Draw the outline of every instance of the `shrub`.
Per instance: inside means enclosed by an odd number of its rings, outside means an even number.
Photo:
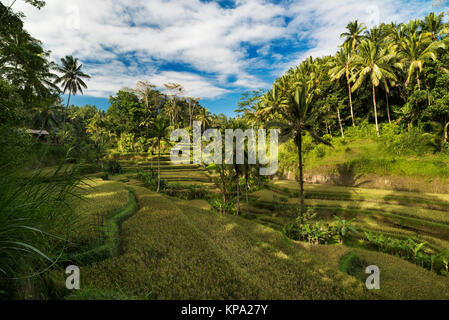
[[[122,133],[118,141],[118,150],[121,152],[134,152],[135,150],[135,145],[134,147],[135,139],[135,135],[131,133]]]
[[[119,161],[118,160],[108,159],[110,160],[106,160],[103,164],[103,167],[104,171],[111,175],[118,174],[122,172],[122,169]]]
[[[138,170],[136,178],[144,183],[146,187],[153,191],[157,191],[158,179],[158,175],[156,170],[152,169],[151,169],[147,171],[143,171],[142,169],[138,169]],[[169,188],[169,185],[167,181],[168,180],[162,179],[160,181],[160,191],[164,192],[166,190]]]
[[[225,202],[223,200],[221,196],[217,195],[217,196],[209,198],[208,201],[211,207],[211,210],[215,212],[222,213],[232,214],[235,212],[234,201],[229,200]]]

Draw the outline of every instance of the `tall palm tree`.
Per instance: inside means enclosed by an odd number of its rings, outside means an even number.
[[[196,118],[201,124],[202,133],[203,132],[207,129],[205,128],[211,124],[211,117],[210,113],[206,108],[202,107],[201,107],[196,117]]]
[[[161,191],[160,190],[160,168],[161,146],[161,141],[165,141],[168,142],[170,123],[168,119],[162,115],[158,115],[154,120],[150,122],[150,129],[149,131],[151,136],[156,139],[157,143],[158,151],[158,177],[157,192]]]
[[[286,140],[290,138],[294,138],[295,143],[298,148],[298,153],[299,161],[298,165],[299,169],[300,197],[301,205],[304,206],[304,182],[303,171],[302,142],[303,136],[307,131],[316,141],[330,145],[329,142],[322,139],[314,132],[313,127],[318,116],[318,109],[313,103],[314,96],[313,89],[309,86],[308,81],[304,80],[300,83],[296,83],[291,90],[284,90],[286,93],[280,104],[274,106],[276,112],[280,114],[283,120],[283,121],[277,123],[273,121],[273,124],[281,125],[281,136],[282,140]]]
[[[83,79],[88,79],[91,77],[81,71],[83,65],[79,63],[78,59],[71,56],[66,56],[65,58],[61,58],[62,65],[55,67],[57,71],[63,75],[56,77],[55,84],[62,84],[62,90],[64,94],[68,91],[69,95],[68,98],[67,107],[69,107],[71,96],[72,94],[75,95],[79,92],[83,93],[83,88],[88,88]],[[63,130],[62,140],[64,143],[66,119],[66,114],[64,111]]]
[[[405,84],[407,88],[412,77],[416,73],[416,78],[419,91],[421,89],[420,80],[420,72],[422,72],[423,66],[426,61],[431,60],[435,61],[437,57],[436,53],[437,49],[445,47],[443,42],[430,42],[427,34],[415,32],[411,34],[407,34],[405,38],[403,38],[399,55],[402,62],[408,66],[407,77]]]
[[[83,65],[79,63],[79,59],[72,56],[67,56],[61,59],[62,66],[56,66],[56,70],[62,74],[55,81],[56,84],[62,84],[62,90],[64,94],[67,92],[69,93],[68,99],[67,106],[68,107],[70,103],[71,95],[75,95],[79,92],[83,93],[83,88],[87,89],[87,86],[83,80],[84,79],[88,79],[91,77],[81,71]]]
[[[352,122],[352,126],[355,126],[352,99],[351,79],[354,70],[353,65],[352,49],[351,48],[350,43],[346,42],[343,46],[341,50],[337,52],[336,56],[331,60],[329,64],[330,68],[329,73],[332,81],[338,80],[344,75],[345,75],[348,91],[350,110]]]
[[[360,44],[358,53],[354,59],[354,66],[357,71],[353,76],[353,80],[356,80],[352,89],[353,92],[359,88],[368,77],[371,83],[372,89],[372,94],[377,136],[380,136],[377,114],[376,95],[376,88],[382,83],[386,89],[388,86],[387,80],[392,80],[397,81],[397,78],[393,71],[394,66],[400,68],[400,64],[393,62],[394,55],[392,50],[387,48],[382,48],[370,40],[365,40]]]
[[[359,23],[357,19],[348,23],[347,27],[346,25],[347,32],[342,33],[340,36],[341,38],[345,38],[345,42],[351,43],[350,44],[350,45],[353,51],[355,50],[360,43],[363,38],[362,34],[367,28],[363,23]]]

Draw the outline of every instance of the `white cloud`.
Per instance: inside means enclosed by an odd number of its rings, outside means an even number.
[[[55,59],[68,55],[79,57],[85,64],[86,72],[92,75],[86,94],[94,96],[108,96],[124,86],[132,87],[137,80],[147,79],[160,86],[165,82],[179,82],[187,88],[189,94],[205,98],[215,98],[232,90],[265,87],[269,86],[264,76],[253,76],[250,71],[265,68],[268,75],[274,71],[279,73],[296,64],[306,56],[318,56],[334,53],[340,41],[339,36],[349,21],[356,19],[374,24],[380,21],[402,20],[421,15],[432,7],[430,2],[408,2],[404,0],[354,0],[286,1],[275,5],[265,0],[237,0],[234,8],[225,9],[213,2],[170,0],[81,0],[73,1],[47,0],[47,6],[39,11],[21,2],[16,5],[15,10],[19,9],[26,14],[26,27],[32,35],[43,41],[46,48],[51,50]],[[271,41],[284,39],[296,43],[307,43],[309,48],[283,57],[276,53],[271,53]],[[257,57],[249,59],[242,43],[260,46]],[[161,62],[185,65],[190,71],[160,68]],[[284,21],[284,16],[293,20],[287,25]],[[126,64],[121,58],[128,57]]]

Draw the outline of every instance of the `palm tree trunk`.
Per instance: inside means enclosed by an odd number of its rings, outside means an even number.
[[[337,106],[337,114],[340,128],[342,137],[344,140],[345,136],[344,138],[344,132],[341,119],[340,114],[339,108]]]
[[[64,144],[65,131],[66,119],[66,112],[64,112],[63,127],[62,143]],[[68,99],[67,108],[69,107],[71,96],[71,90],[69,90],[69,94]]]
[[[378,122],[377,113],[376,97],[375,94],[375,87],[373,83],[372,85],[373,103],[374,109],[374,113],[376,128],[377,136],[380,137]]]
[[[304,189],[303,172],[303,168],[302,149],[302,132],[298,132],[297,137],[298,154],[299,158],[299,172],[300,192],[300,202],[302,208],[304,205]]]
[[[240,188],[239,177],[237,174],[237,210],[236,214],[238,217],[240,210]]]
[[[417,77],[418,91],[421,91],[421,88],[419,76],[419,70],[417,73],[416,79]]]
[[[390,111],[389,104],[389,100],[388,93],[386,90],[386,98],[387,112],[388,120],[391,125]]]
[[[248,167],[247,170],[245,172],[245,193],[246,201],[247,211],[248,215],[250,213],[249,206],[248,191],[249,187],[248,180]]]
[[[355,125],[353,110],[352,97],[352,92],[351,85],[349,81],[349,77],[347,76],[348,91],[349,97],[350,108],[352,123],[353,128]]]
[[[160,190],[160,153],[161,155],[160,148],[160,139],[158,139],[158,181],[157,190],[158,194]]]

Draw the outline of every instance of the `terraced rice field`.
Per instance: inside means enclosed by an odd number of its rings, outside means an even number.
[[[405,192],[386,190],[355,188],[327,185],[305,185],[306,204],[315,208],[319,213],[319,219],[331,219],[334,214],[350,219],[356,218],[355,225],[363,230],[387,233],[396,237],[408,237],[413,236],[428,242],[430,246],[439,249],[449,249],[449,195],[440,194]],[[282,210],[276,210],[276,204],[287,204],[300,203],[297,197],[298,183],[291,181],[275,181],[266,189],[251,194],[251,200],[250,212],[256,214],[256,218],[263,223],[276,227],[282,226],[293,218],[282,214]]]
[[[252,193],[249,208],[244,207],[242,217],[213,213],[205,200],[182,200],[155,193],[141,186],[139,181],[131,178],[137,168],[155,167],[156,159],[122,160],[126,172],[103,185],[120,190],[132,189],[137,199],[138,211],[121,225],[119,255],[82,267],[83,289],[68,298],[190,299],[449,299],[449,278],[441,276],[394,256],[364,249],[339,245],[312,245],[287,239],[279,230],[283,224],[294,219],[279,207],[286,203],[296,203],[297,183],[289,181],[275,181],[265,189]],[[449,224],[449,197],[445,195],[411,193],[320,185],[306,185],[306,203],[317,208],[321,219],[331,219],[334,214],[350,218],[355,217],[359,228],[364,230],[379,231],[399,237],[418,236],[436,250],[449,248],[448,230]],[[349,251],[355,252],[366,264],[375,264],[382,270],[381,291],[368,291],[364,285],[366,274],[349,275],[338,270],[340,261]],[[165,157],[162,167],[162,174],[170,183],[207,184],[211,191],[215,189],[206,170],[192,165],[171,164]]]
[[[202,184],[213,190],[217,189],[212,181],[210,176],[205,168],[199,165],[175,163],[171,162],[169,155],[165,154],[161,156],[160,164],[161,166],[161,178],[167,180],[167,182],[171,184],[178,183],[187,185],[188,184]],[[135,172],[139,169],[144,170],[157,170],[158,160],[156,156],[148,155],[144,159],[136,160],[121,160],[120,162],[124,171],[129,174]]]
[[[361,280],[340,272],[336,266],[341,258],[349,249],[342,246],[312,246],[286,239],[281,232],[240,217],[219,215],[198,208],[187,201],[167,197],[129,183],[134,190],[139,206],[138,212],[122,225],[122,254],[118,256],[82,268],[85,291],[76,294],[81,295],[98,288],[102,292],[116,292],[116,296],[140,299],[365,299],[392,298],[416,299],[427,298],[449,298],[449,280],[400,259],[380,253],[357,249],[357,253],[368,262],[375,262],[383,269],[382,278],[386,283],[381,291],[374,293],[365,289]],[[394,285],[387,283],[394,280]]]

